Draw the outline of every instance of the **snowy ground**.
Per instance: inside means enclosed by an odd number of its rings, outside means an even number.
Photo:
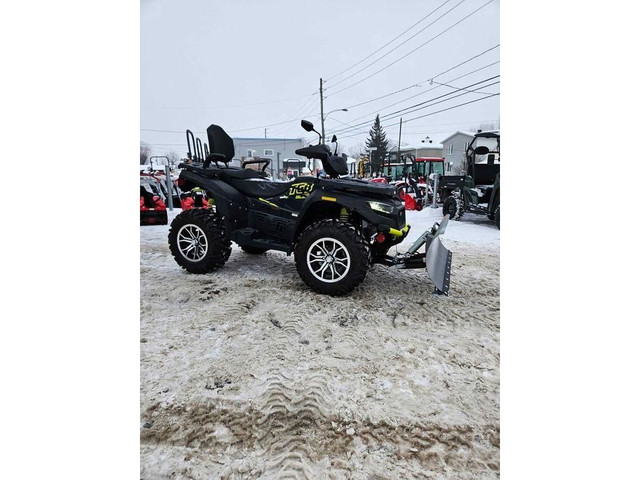
[[[141,478],[242,479],[246,478],[373,479],[436,478],[499,478],[499,231],[487,218],[468,214],[460,221],[451,222],[442,242],[454,252],[450,297],[432,297],[433,286],[422,270],[401,271],[375,265],[362,285],[346,298],[333,298],[312,293],[299,278],[292,258],[278,251],[252,257],[235,248],[226,266],[214,275],[189,275],[174,262],[167,245],[168,226],[141,226]],[[441,209],[406,213],[412,229],[400,251],[441,216]]]

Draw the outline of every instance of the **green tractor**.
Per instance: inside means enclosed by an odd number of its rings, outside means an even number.
[[[449,214],[451,219],[460,219],[465,212],[486,215],[500,229],[500,132],[478,132],[467,148],[466,155],[467,175],[453,176],[441,176],[439,182],[440,198],[444,199],[443,210],[444,214]]]

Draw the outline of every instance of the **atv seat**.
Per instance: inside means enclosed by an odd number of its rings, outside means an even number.
[[[242,193],[251,197],[272,197],[282,195],[289,191],[290,187],[296,181],[286,182],[275,182],[259,179],[249,179],[245,180],[229,178],[227,182]]]
[[[485,195],[490,195],[493,189],[493,185],[476,185],[476,188]]]
[[[247,168],[247,169],[230,168],[228,169],[220,169],[220,178],[224,181],[228,182],[234,180],[240,180],[253,179],[266,178],[267,174],[263,172]]]

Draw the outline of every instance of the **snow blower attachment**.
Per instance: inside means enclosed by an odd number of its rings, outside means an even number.
[[[434,294],[443,294],[448,296],[450,283],[450,275],[452,259],[452,253],[443,245],[438,237],[445,233],[449,220],[449,216],[447,213],[442,219],[440,223],[435,222],[431,229],[424,232],[412,245],[407,252],[403,254],[399,254],[394,257],[387,256],[382,263],[388,266],[401,269],[416,268],[424,268],[426,263],[426,269],[428,274],[435,286]],[[425,244],[425,249],[424,253],[418,253],[419,249]]]

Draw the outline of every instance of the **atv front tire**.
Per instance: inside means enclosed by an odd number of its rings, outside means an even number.
[[[370,249],[364,239],[353,226],[333,219],[326,219],[312,224],[303,231],[296,245],[294,255],[297,270],[302,280],[313,290],[319,293],[334,296],[344,295],[350,292],[364,281],[370,261]]]
[[[494,212],[494,222],[498,229],[500,229],[500,206],[498,205]]]
[[[225,232],[224,219],[206,209],[195,208],[184,211],[177,215],[171,224],[168,238],[171,252],[176,262],[183,268],[189,272],[199,274],[212,272],[222,267],[229,258],[231,251],[231,245],[229,240],[225,238]]]
[[[449,218],[452,220],[457,216],[458,210],[457,202],[455,196],[450,196],[446,198],[446,199],[443,205],[443,215],[449,214]]]

